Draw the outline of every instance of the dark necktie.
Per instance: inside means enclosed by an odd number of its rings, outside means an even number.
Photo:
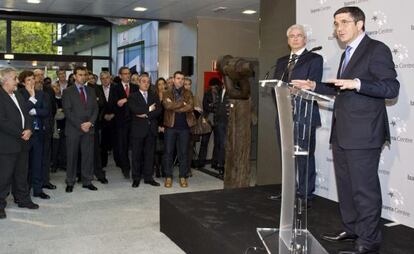
[[[294,54],[293,53],[289,61],[289,63],[287,68],[288,72],[288,77],[287,81],[289,82],[291,79],[292,72],[294,67],[296,63],[296,61],[298,57],[298,55]]]
[[[84,87],[80,87],[79,90],[80,88],[80,99],[83,105],[86,107],[86,98],[84,90]]]
[[[129,86],[127,83],[125,86],[125,92],[127,97],[129,97],[129,91],[130,93]]]

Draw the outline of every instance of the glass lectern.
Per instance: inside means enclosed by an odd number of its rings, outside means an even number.
[[[310,137],[313,106],[315,101],[333,101],[330,97],[318,94],[312,91],[294,88],[291,84],[278,80],[260,80],[261,89],[271,88],[274,89],[279,127],[282,164],[282,184],[281,203],[280,226],[278,229],[274,228],[258,228],[257,231],[268,253],[291,254],[329,254],[311,234],[307,228],[307,186],[303,186],[302,190],[305,190],[305,194],[299,195],[298,190],[299,178],[299,173],[308,180],[309,137]],[[304,168],[298,168],[299,164],[307,166]],[[307,185],[307,180],[303,181]]]

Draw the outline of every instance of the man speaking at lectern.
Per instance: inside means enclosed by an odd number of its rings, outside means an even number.
[[[384,43],[372,39],[365,34],[365,16],[362,10],[357,7],[342,7],[334,13],[334,25],[336,34],[339,41],[346,45],[346,50],[342,55],[336,79],[324,83],[300,80],[293,80],[294,85],[302,88],[311,89],[318,93],[336,95],[334,106],[330,141],[332,146],[334,164],[339,204],[344,230],[340,233],[322,235],[325,240],[340,242],[357,240],[354,250],[339,252],[343,253],[378,253],[381,240],[380,222],[382,203],[380,184],[378,174],[378,165],[383,144],[390,139],[388,119],[384,99],[389,99],[397,97],[399,92],[399,85],[390,49]]]
[[[286,82],[289,82],[293,79],[313,80],[320,82],[322,77],[323,67],[323,58],[318,54],[308,51],[306,48],[307,37],[303,26],[296,24],[287,29],[287,41],[291,50],[290,54],[280,58],[277,61],[274,76],[275,79],[281,79]],[[316,177],[315,164],[315,156],[314,156],[316,140],[315,141],[316,128],[321,125],[318,103],[315,100],[312,112],[306,116],[306,103],[299,98],[295,98],[293,102],[299,108],[301,113],[295,117],[294,121],[299,123],[299,126],[295,126],[295,131],[298,135],[305,134],[306,137],[301,137],[298,145],[309,151],[309,157],[303,156],[298,156],[296,160],[298,177],[298,191],[301,198],[308,199],[308,206],[315,190],[315,181]],[[308,127],[309,116],[312,116],[310,130],[303,131],[304,126]],[[308,163],[308,173],[306,176],[306,169]]]

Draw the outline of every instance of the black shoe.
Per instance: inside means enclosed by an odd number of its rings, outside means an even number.
[[[49,182],[49,183],[43,185],[42,188],[48,189],[52,190],[57,188],[56,185],[53,184]]]
[[[0,219],[5,219],[6,217],[5,209],[1,208],[3,209],[0,209]]]
[[[140,183],[140,180],[133,180],[132,187],[135,188],[139,187]]]
[[[57,168],[56,167],[52,167],[51,169],[51,173],[56,173],[57,172]]]
[[[73,186],[69,185],[68,184],[65,190],[67,193],[72,193],[73,191]]]
[[[81,183],[82,182],[82,178],[80,177],[77,178],[77,183]]]
[[[357,235],[346,232],[339,232],[341,233],[328,234],[330,233],[324,234],[322,235],[322,239],[332,242],[352,242],[354,241],[358,238]]]
[[[37,197],[38,197],[42,199],[50,199],[50,196],[43,192],[39,193],[37,193],[32,196]]]
[[[108,179],[107,181],[106,177],[102,177],[104,178],[98,178],[98,181],[102,183],[103,184],[108,184]]]
[[[143,182],[146,184],[148,184],[154,186],[160,186],[160,183],[159,183],[152,179],[153,180],[147,180]]]
[[[81,187],[88,189],[92,191],[96,191],[99,189],[92,184],[88,184],[90,185],[84,185]]]
[[[354,250],[347,250],[339,251],[339,254],[379,254],[379,247],[369,248],[365,246],[360,245],[356,245]]]
[[[39,207],[40,206],[36,204],[31,201],[30,202],[24,203],[18,203],[18,207],[23,208],[34,209],[38,209]]]

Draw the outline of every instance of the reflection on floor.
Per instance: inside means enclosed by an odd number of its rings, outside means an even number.
[[[109,185],[103,185],[96,181],[93,183],[100,189],[96,192],[83,189],[79,183],[75,187],[73,193],[65,193],[64,172],[55,173],[51,175],[52,181],[58,188],[52,191],[45,190],[52,198],[46,201],[36,198],[32,200],[40,205],[40,210],[18,209],[12,198],[8,198],[8,205],[6,209],[7,219],[0,220],[0,253],[27,254],[68,253],[74,254],[97,253],[103,254],[148,253],[154,254],[159,253],[171,254],[184,252],[178,247],[166,236],[159,231],[159,194],[189,192],[218,189],[222,189],[223,182],[216,178],[194,170],[193,177],[189,179],[189,187],[185,189],[180,188],[175,178],[173,188],[155,187],[143,183],[136,189],[131,188],[131,181],[124,179],[119,169],[113,167],[107,170]],[[155,179],[162,184],[162,179]]]

